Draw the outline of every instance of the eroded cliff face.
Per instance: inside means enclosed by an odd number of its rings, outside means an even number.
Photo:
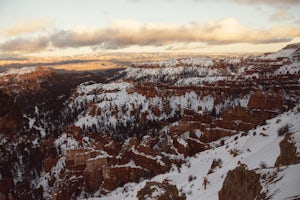
[[[54,72],[45,67],[31,67],[27,68],[24,68],[12,70],[6,71],[8,72],[1,73],[0,78],[1,91],[7,94],[15,94],[15,95],[21,92],[22,93],[34,92],[41,89],[41,84],[46,81],[50,79]]]
[[[13,152],[16,148],[18,153],[5,154],[1,160],[2,166],[9,166],[18,161],[13,170],[1,169],[1,181],[8,184],[9,190],[5,187],[1,192],[7,199],[10,194],[16,197],[21,193],[33,198],[43,198],[66,199],[107,194],[128,183],[135,182],[165,173],[184,164],[187,158],[207,150],[225,145],[222,139],[239,134],[248,136],[251,129],[264,125],[266,121],[299,104],[300,78],[297,46],[296,50],[282,57],[280,53],[239,59],[227,58],[212,59],[210,58],[176,59],[160,62],[136,64],[122,71],[108,83],[85,82],[73,89],[70,95],[63,94],[55,96],[56,101],[49,104],[41,104],[24,113],[21,109],[15,108],[21,117],[21,123],[14,122],[12,114],[4,109],[0,119],[0,131],[7,133],[23,130],[27,133],[20,137],[13,133],[9,140],[2,140],[0,146],[4,152]],[[18,74],[8,73],[3,76],[3,95],[10,95],[22,91],[44,91],[45,79],[48,85],[56,83],[50,78],[54,75],[46,70],[37,68],[31,72]],[[237,198],[244,193],[249,192],[249,199],[258,195],[261,187],[258,183],[257,174],[240,166],[228,174],[220,194],[224,199]],[[283,152],[278,165],[292,159],[289,155],[295,150],[284,148],[291,144],[287,138],[281,146]],[[20,165],[30,166],[21,172],[18,178],[13,177],[19,172]],[[241,185],[235,193],[230,182]],[[168,186],[157,184],[167,191]],[[24,88],[19,88],[19,82],[25,84]],[[240,152],[232,150],[237,158]],[[32,84],[32,80],[41,80]],[[60,107],[55,107],[58,100]],[[266,137],[264,133],[256,133]],[[31,182],[25,182],[26,177]],[[29,170],[34,169],[33,175]],[[256,188],[251,192],[250,187]]]
[[[248,170],[242,165],[241,165],[236,168],[235,169],[228,172],[226,177],[224,181],[222,189],[218,192],[219,200],[237,199],[235,200],[244,200],[263,199],[260,194],[262,187],[259,180],[260,180],[260,175],[258,174],[253,170]]]
[[[277,159],[275,163],[276,168],[277,167],[282,166],[286,166],[294,164],[300,163],[300,156],[297,151],[297,147],[295,146],[297,142],[293,141],[293,135],[290,133],[286,132],[284,138],[280,143],[280,154]]]
[[[63,112],[65,100],[69,98],[70,89],[76,86],[83,81],[89,80],[95,76],[90,76],[78,74],[58,74],[44,67],[30,67],[28,68],[14,69],[0,74],[0,173],[0,181],[4,186],[0,193],[1,198],[30,199],[42,199],[44,194],[50,192],[41,185],[36,186],[35,183],[39,180],[44,183],[48,183],[55,188],[59,183],[61,187],[63,184],[56,182],[58,178],[53,176],[46,179],[47,181],[40,179],[43,173],[48,173],[59,164],[65,159],[54,143],[57,138],[64,130],[65,126],[69,123],[73,116],[68,116]],[[74,137],[81,137],[77,130],[70,130]]]

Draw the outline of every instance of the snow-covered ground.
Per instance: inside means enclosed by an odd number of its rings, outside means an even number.
[[[124,70],[122,73],[126,74],[126,78],[128,78],[134,80],[141,80],[145,79],[151,82],[158,83],[162,81],[169,82],[175,82],[180,78],[187,78],[196,77],[207,78],[219,76],[231,75],[232,72],[228,69],[227,68],[221,69],[216,69],[212,68],[210,64],[205,64],[201,65],[191,65],[193,66],[186,65],[175,67],[177,65],[170,66],[166,65],[170,67],[147,68],[140,68],[130,67]]]
[[[286,57],[291,58],[293,54],[295,54],[298,48],[299,49],[299,46],[297,49],[296,45],[295,47],[290,46],[290,48],[286,48],[282,49],[279,51],[263,56],[262,57],[262,58],[269,59],[274,59]]]
[[[277,117],[267,121],[266,125],[255,128],[257,129],[250,130],[246,136],[240,134],[230,137],[225,138],[225,144],[219,147],[219,141],[212,143],[213,148],[209,150],[196,154],[194,157],[188,158],[187,163],[178,169],[174,166],[168,173],[156,176],[151,179],[153,181],[161,182],[165,179],[170,180],[170,183],[176,185],[179,191],[185,194],[188,200],[197,200],[201,199],[212,200],[218,199],[218,193],[221,189],[228,171],[237,167],[239,162],[246,164],[249,170],[254,170],[258,174],[263,174],[268,172],[273,173],[277,170],[274,166],[276,160],[280,153],[279,143],[285,138],[277,135],[277,130],[286,125],[289,125],[289,132],[293,134],[293,138],[297,143],[297,152],[300,153],[299,145],[300,131],[300,114],[299,109],[295,108],[288,112],[282,114]],[[290,199],[290,197],[300,195],[300,180],[299,176],[300,172],[300,164],[280,167],[276,181],[264,185],[263,190],[275,200]],[[126,200],[137,199],[137,192],[145,186],[146,182],[150,180],[145,180],[139,183],[131,183],[127,184],[123,187],[117,189],[106,196],[91,199],[98,200],[117,200],[122,199]],[[214,159],[221,160],[221,167],[216,167],[213,173],[207,174]],[[202,184],[205,176],[209,182],[205,190]],[[235,151],[238,155],[234,158],[229,151]],[[189,179],[190,175],[194,178]]]
[[[93,123],[97,128],[106,127],[115,127],[120,124],[125,125],[133,120],[133,117],[131,113],[139,113],[139,117],[141,118],[142,113],[147,112],[147,120],[163,120],[174,116],[178,112],[182,112],[186,109],[189,109],[199,113],[203,113],[203,111],[212,111],[215,106],[217,114],[223,109],[235,105],[240,105],[246,108],[251,95],[247,95],[241,98],[231,99],[227,99],[215,105],[215,98],[211,95],[200,95],[193,91],[188,91],[184,94],[180,96],[160,96],[149,98],[137,92],[130,93],[126,90],[131,89],[135,90],[135,85],[125,82],[119,82],[117,83],[102,84],[90,83],[84,83],[78,86],[73,100],[69,104],[69,108],[75,110],[79,105],[86,106],[93,104],[100,112],[94,116],[90,115],[91,108],[87,108],[79,115],[75,125],[81,127],[92,127]],[[161,113],[158,117],[154,114],[153,107],[157,107]],[[171,110],[168,115],[165,111],[164,104],[168,105]]]
[[[195,65],[209,67],[207,66],[211,66],[215,63],[214,62],[211,58],[207,57],[201,57],[197,58],[188,58],[174,59],[170,59],[153,62],[148,62],[136,63],[135,66],[139,67],[147,65],[148,66],[158,66],[161,68],[166,68],[173,67],[177,65],[190,65],[194,66]]]
[[[218,58],[200,57],[186,58],[174,58],[155,62],[135,63],[131,66],[120,72],[123,79],[130,79],[136,81],[143,81],[157,83],[164,82],[179,85],[201,85],[205,82],[210,83],[221,81],[225,79],[234,81],[238,78],[248,79],[252,79],[254,75],[255,75],[257,79],[260,74],[253,74],[253,72],[249,75],[246,71],[257,70],[262,70],[266,66],[282,66],[273,74],[271,70],[269,75],[288,74],[286,73],[294,74],[299,72],[299,59],[297,59],[299,55],[299,44],[293,44],[295,45],[290,45],[279,51],[272,53],[259,56],[251,56],[240,58],[235,58],[231,57],[225,58],[220,57]]]
[[[31,73],[35,71],[36,69],[36,67],[22,67],[24,68],[16,69],[9,69],[8,71],[1,73],[0,74],[0,78],[1,76],[14,75],[19,75]]]

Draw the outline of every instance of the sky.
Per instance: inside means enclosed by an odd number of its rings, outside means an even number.
[[[210,53],[244,53],[267,52],[275,51],[290,43],[300,42],[300,0],[117,0],[0,0],[0,59],[31,56],[49,56],[72,55],[106,52],[175,52]]]

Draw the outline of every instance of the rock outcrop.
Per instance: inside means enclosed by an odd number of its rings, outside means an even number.
[[[275,165],[276,167],[283,166],[300,163],[300,157],[297,153],[297,149],[295,145],[295,142],[293,142],[291,133],[286,133],[283,140],[279,143],[280,149],[280,154],[277,159],[275,163]]]
[[[0,82],[1,90],[5,93],[9,94],[26,93],[31,92],[35,92],[41,89],[41,84],[46,81],[50,79],[54,72],[49,70],[49,68],[43,67],[33,67],[29,68],[25,68],[13,70],[9,70],[8,72],[2,73],[0,75]]]
[[[255,171],[246,169],[245,166],[241,165],[236,168],[235,169],[228,172],[223,184],[222,189],[218,192],[219,200],[237,199],[235,200],[245,200],[262,199],[260,195],[260,192],[262,188],[259,181],[260,177],[259,175],[255,173]]]
[[[142,188],[139,192],[138,190],[137,196],[138,200],[156,199],[157,200],[171,200],[169,199],[176,200],[185,200],[186,198],[182,196],[179,195],[179,192],[175,185],[170,184],[166,182],[161,183],[159,182],[147,182],[144,188]]]

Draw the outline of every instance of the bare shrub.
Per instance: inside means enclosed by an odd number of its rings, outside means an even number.
[[[267,168],[267,166],[265,162],[261,161],[260,166],[262,168]]]
[[[193,180],[193,176],[191,174],[188,178],[188,182],[191,182]]]
[[[289,132],[289,127],[287,124],[277,130],[278,137],[279,136],[283,136],[287,133]]]

